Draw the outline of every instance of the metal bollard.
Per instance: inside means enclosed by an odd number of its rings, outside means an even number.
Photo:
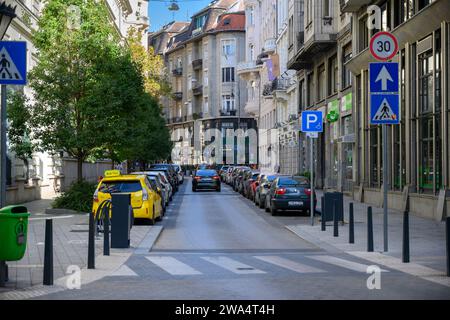
[[[338,228],[338,224],[337,209],[338,203],[335,199],[333,202],[333,223],[334,221],[333,235],[334,237],[338,237],[339,235]]]
[[[104,242],[103,255],[108,256],[110,255],[110,232],[109,225],[110,227],[109,210],[110,206],[105,205],[104,209],[103,207],[104,217]]]
[[[367,243],[367,250],[368,252],[372,252],[374,251],[373,234],[373,227],[372,212],[372,208],[370,205],[367,209],[367,238],[368,236]]]
[[[349,206],[349,243],[354,243],[354,210],[353,203],[350,203]]]
[[[325,199],[323,195],[321,198],[321,231],[326,231],[326,226],[325,209]]]
[[[403,236],[402,257],[402,262],[405,263],[409,263],[410,261],[410,256],[409,235],[409,212],[405,209],[403,216]]]
[[[54,280],[53,269],[53,219],[46,219],[45,230],[45,241],[44,260],[44,264],[43,285],[53,285]]]
[[[94,214],[92,213],[90,214],[89,215],[89,225],[88,246],[88,259],[87,266],[88,264],[88,269],[95,269],[95,223]]]
[[[450,277],[450,218],[448,215],[446,218],[446,244],[447,262],[447,276]]]
[[[5,261],[0,261],[0,287],[5,287],[5,284],[8,280],[7,270],[7,265]]]

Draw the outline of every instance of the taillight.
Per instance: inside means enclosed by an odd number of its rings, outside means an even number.
[[[201,177],[197,176],[195,176],[195,180],[197,180],[197,181],[201,179]]]
[[[147,201],[148,199],[148,193],[146,189],[142,189],[142,199],[143,201]]]
[[[311,189],[306,189],[305,187],[304,192],[307,196],[311,196]]]
[[[213,176],[213,179],[217,180],[221,178],[218,176]]]
[[[275,194],[280,195],[284,195],[286,193],[286,189],[284,188],[278,188],[280,189],[276,189]]]
[[[95,202],[99,202],[98,195],[98,191],[97,189],[94,193],[93,197],[93,201]]]

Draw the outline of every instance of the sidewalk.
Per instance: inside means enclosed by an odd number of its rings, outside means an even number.
[[[344,215],[345,225],[339,224],[339,237],[333,237],[333,221],[327,222],[326,231],[321,231],[320,217],[315,218],[315,225],[290,225],[286,227],[302,238],[313,243],[326,250],[333,252],[344,252],[370,260],[374,262],[395,264],[400,270],[412,267],[420,269],[421,273],[444,277],[446,273],[445,223],[418,217],[410,214],[409,218],[410,250],[410,263],[402,263],[403,214],[395,210],[388,210],[388,252],[383,252],[383,209],[372,205],[373,217],[374,252],[367,253],[367,209],[370,205],[355,201],[349,197],[344,196]],[[349,244],[349,202],[354,202],[354,244]],[[440,280],[450,285],[450,276]],[[319,200],[323,194],[319,189],[317,194]],[[318,200],[319,209],[322,203]]]
[[[31,215],[29,221],[27,245],[27,249],[23,259],[16,262],[7,262],[9,269],[9,280],[4,288],[0,288],[0,301],[4,298],[5,293],[12,292],[23,289],[28,290],[32,287],[42,285],[43,279],[43,267],[45,232],[45,220],[49,218],[53,219],[53,241],[54,249],[53,253],[54,271],[54,282],[57,283],[57,279],[67,276],[67,268],[72,265],[78,266],[81,270],[87,266],[88,241],[88,214],[53,215],[45,214],[45,209],[50,207],[52,200],[39,200],[23,204],[28,208]],[[134,226],[131,230],[131,249],[111,250],[111,255],[122,253],[128,253],[140,248],[140,244],[150,232],[152,228],[157,229],[161,227],[143,226]],[[102,233],[96,240],[96,269],[102,269],[102,264],[110,264],[114,257],[109,261],[102,256],[103,250],[103,240]],[[119,259],[117,269],[124,262]]]

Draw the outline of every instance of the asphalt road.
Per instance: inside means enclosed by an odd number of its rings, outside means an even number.
[[[122,275],[103,278],[80,289],[41,297],[40,299],[193,299],[350,299],[450,299],[450,288],[386,268],[380,274],[381,289],[368,290],[367,280],[371,275],[366,272],[371,263],[345,254],[329,253],[298,237],[285,228],[285,223],[307,223],[310,218],[293,216],[273,217],[236,193],[226,185],[222,185],[222,192],[192,192],[190,180],[185,180],[162,222],[164,229],[153,249],[147,254],[135,254],[127,262]]]

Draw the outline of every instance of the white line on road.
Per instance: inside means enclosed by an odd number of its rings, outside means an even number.
[[[261,260],[265,262],[273,264],[283,268],[291,270],[300,273],[319,273],[326,272],[324,270],[292,261],[281,257],[275,256],[254,256],[254,258]]]
[[[111,276],[139,276],[134,271],[127,266],[126,265],[122,265],[122,266],[111,274]]]
[[[30,218],[29,221],[41,220],[52,219],[63,219],[72,218],[73,216],[74,215],[69,215],[67,216],[50,216],[39,218]]]
[[[172,257],[156,256],[150,256],[146,257],[149,261],[156,265],[165,271],[173,275],[198,275],[202,273],[191,267]]]
[[[364,264],[354,262],[331,256],[322,256],[318,255],[320,256],[308,256],[306,257],[312,259],[316,260],[334,265],[344,268],[359,272],[363,272],[366,273],[369,266]],[[382,272],[387,272],[389,271],[385,270],[381,269]]]
[[[227,257],[200,257],[203,259],[218,266],[237,274],[257,274],[266,273],[266,272],[254,268],[250,266],[229,258]]]

